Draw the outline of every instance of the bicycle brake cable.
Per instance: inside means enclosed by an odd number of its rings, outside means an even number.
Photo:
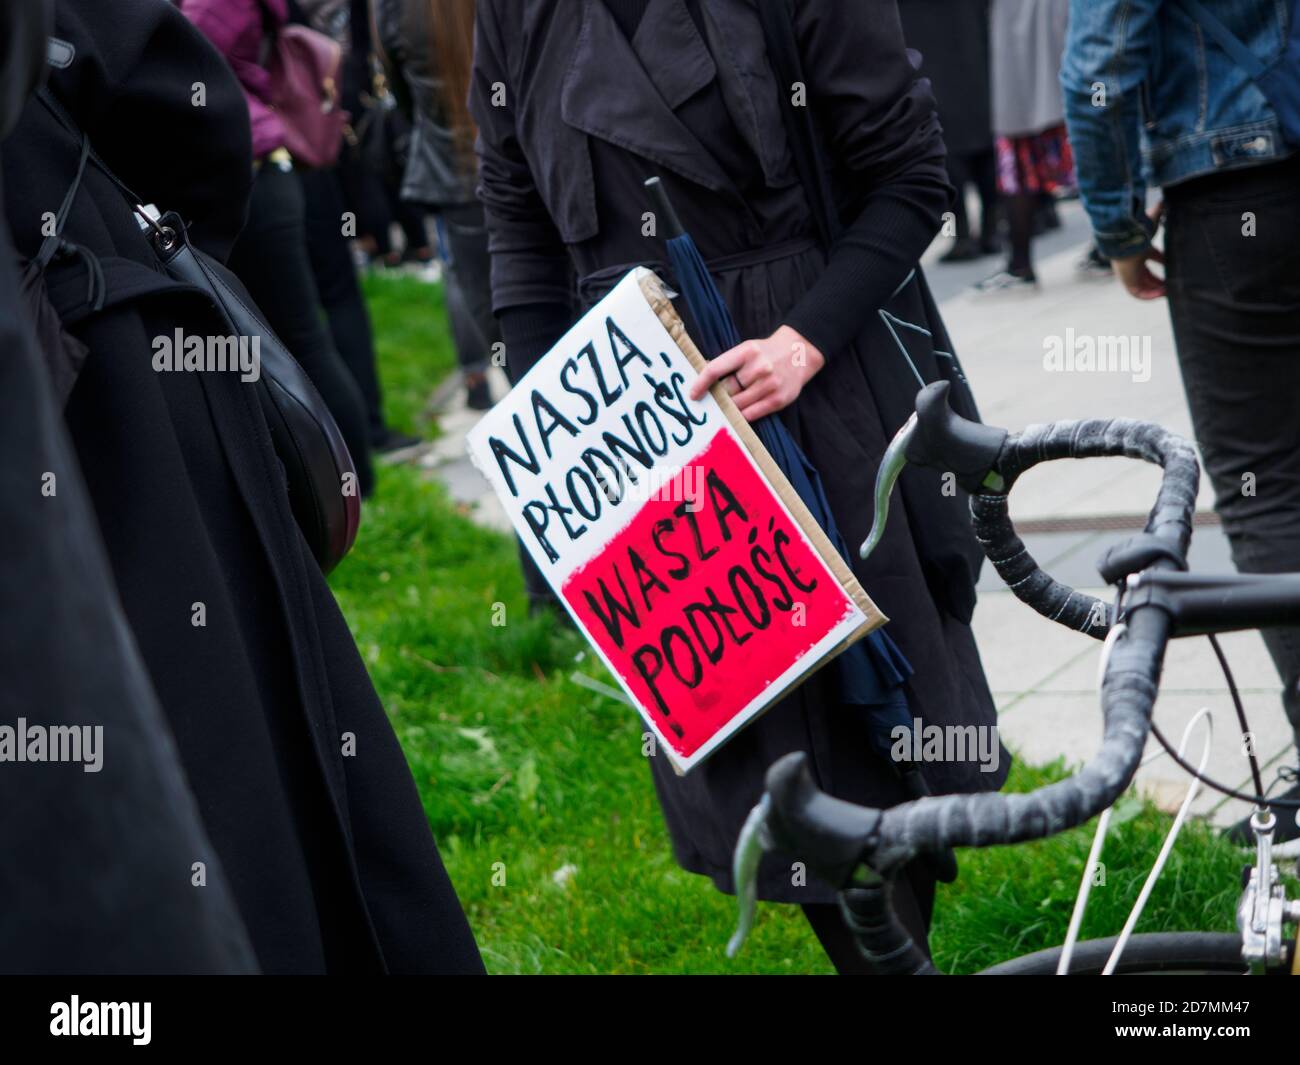
[[[1248,751],[1256,794],[1252,795],[1223,784],[1206,775],[1182,758],[1152,719],[1150,724],[1151,732],[1174,763],[1197,779],[1207,787],[1226,796],[1250,803],[1255,806],[1269,806],[1300,811],[1300,800],[1269,798],[1263,785],[1262,774],[1252,744]],[[1215,635],[1207,634],[1219,662],[1231,695],[1244,738],[1250,734],[1246,713],[1230,666]],[[1124,589],[1121,585],[1116,604],[1116,617],[1121,616],[1124,594]]]
[[[1300,800],[1273,798],[1261,794],[1251,795],[1222,784],[1201,773],[1178,755],[1153,721],[1150,732],[1162,745],[1173,761],[1183,769],[1197,778],[1208,787],[1229,797],[1248,802],[1256,806],[1270,806],[1285,809],[1300,810]]]
[[[1253,782],[1257,793],[1265,794],[1260,766],[1254,750],[1254,743],[1250,742],[1251,732],[1246,716],[1243,703],[1232,672],[1216,635],[1211,633],[1207,637],[1216,655],[1224,675],[1238,718],[1242,733],[1242,737],[1246,744]]]

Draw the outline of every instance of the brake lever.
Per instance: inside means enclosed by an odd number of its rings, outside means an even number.
[[[771,803],[770,795],[765,792],[759,802],[753,807],[742,828],[733,858],[733,876],[738,907],[737,927],[726,947],[726,957],[733,958],[738,954],[754,923],[756,914],[757,874],[763,855],[773,847],[767,824],[767,816]]]
[[[797,856],[816,877],[834,887],[848,886],[863,866],[865,851],[879,824],[882,812],[850,803],[822,792],[812,776],[806,752],[790,752],[768,768],[764,795],[748,816],[740,834],[733,859],[733,873],[739,910],[738,926],[728,945],[728,956],[735,956],[753,924],[756,901],[758,868],[764,854],[770,850]]]
[[[867,559],[883,538],[888,514],[890,497],[897,480],[909,463],[951,474],[958,486],[970,493],[986,490],[1000,492],[1008,488],[995,466],[1008,435],[1008,431],[966,419],[952,410],[948,398],[950,383],[945,381],[928,385],[917,394],[915,412],[895,435],[886,450],[877,473],[874,492],[874,513],[872,527],[859,552],[860,558]]]
[[[890,498],[898,478],[908,463],[907,450],[917,431],[918,415],[914,412],[888,445],[877,472],[874,490],[874,509],[873,522],[868,537],[860,547],[859,556],[864,560],[868,558],[883,537],[888,516]]]

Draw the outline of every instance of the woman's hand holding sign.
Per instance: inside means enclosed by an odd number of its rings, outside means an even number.
[[[791,327],[783,325],[766,339],[745,341],[709,362],[691,386],[690,397],[698,401],[716,383],[723,380],[737,407],[750,422],[781,410],[793,403],[805,385],[825,364],[825,358],[819,350]]]

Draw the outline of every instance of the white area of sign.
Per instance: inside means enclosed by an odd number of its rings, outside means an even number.
[[[686,433],[655,405],[655,390],[645,375],[668,384],[675,372],[684,379],[683,396],[697,374],[645,299],[638,283],[639,271],[631,271],[599,304],[572,328],[468,434],[467,443],[472,459],[489,480],[541,570],[558,588],[573,570],[595,556],[630,522],[646,497],[629,484],[617,505],[604,500],[599,517],[593,521],[574,514],[570,520],[587,528],[571,542],[552,512],[547,536],[560,558],[549,561],[522,514],[528,501],[542,500],[549,481],[563,497],[565,475],[575,466],[583,468],[582,452],[591,446],[608,453],[601,434],[608,429],[627,439],[621,420],[624,415],[634,416],[639,403],[648,403],[668,432],[667,451],[655,457],[655,470],[648,471],[631,461],[633,472],[645,483],[653,472],[656,485],[665,486],[674,471],[688,464],[727,423],[724,414],[710,395],[697,403],[684,399],[696,418],[706,417],[705,425],[694,425],[691,439],[683,448],[671,439]],[[580,426],[577,437],[560,427],[550,435],[551,457],[547,459],[537,428],[531,396],[538,391],[574,424],[589,411],[587,400],[567,390],[562,379],[566,363],[576,363],[568,374],[568,385],[587,391],[599,401],[603,394],[590,358],[580,354],[588,344],[593,345],[608,390],[622,390],[613,404],[602,403],[594,426]],[[512,420],[517,416],[531,443],[541,471],[536,476],[513,461],[506,460],[519,495],[514,495],[488,441],[494,435],[520,454],[526,453]],[[605,320],[610,317],[651,361],[650,367],[634,356],[626,368],[628,383],[624,388],[611,347]]]

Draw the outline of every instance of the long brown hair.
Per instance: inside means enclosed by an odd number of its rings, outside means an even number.
[[[430,10],[430,26],[439,79],[442,87],[443,106],[447,124],[453,134],[457,151],[463,162],[473,166],[473,147],[477,131],[468,107],[473,51],[475,0],[426,0]]]

